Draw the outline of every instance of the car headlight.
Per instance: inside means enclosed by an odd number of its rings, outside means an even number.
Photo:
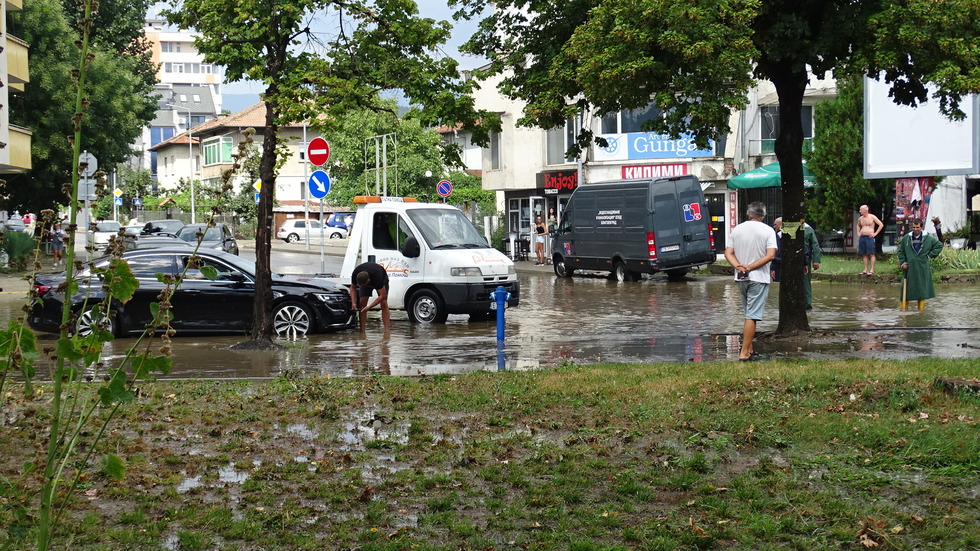
[[[508,275],[516,275],[516,267],[512,262],[508,267]]]
[[[342,305],[347,297],[347,295],[340,294],[318,293],[313,294],[317,299],[326,304],[333,305]]]
[[[482,277],[483,275],[482,270],[477,267],[452,267],[450,270],[451,276],[475,276]]]

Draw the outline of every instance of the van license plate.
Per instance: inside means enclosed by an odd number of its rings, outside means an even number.
[[[680,249],[679,245],[673,245],[669,246],[666,246],[661,249],[662,252],[667,252],[676,251]]]

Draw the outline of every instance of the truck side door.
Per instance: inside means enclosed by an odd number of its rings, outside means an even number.
[[[407,220],[397,212],[380,211],[374,213],[371,222],[371,243],[376,262],[384,267],[388,275],[390,285],[388,302],[390,308],[404,308],[405,294],[411,285],[422,278],[426,249],[423,245],[419,258],[411,258],[404,256],[401,251],[407,239],[412,236],[418,239]]]

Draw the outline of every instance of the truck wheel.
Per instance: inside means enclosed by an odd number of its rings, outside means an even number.
[[[300,336],[304,336],[311,331],[313,316],[305,305],[297,302],[284,302],[273,309],[273,324],[276,334],[281,337]]]
[[[443,302],[437,293],[429,289],[420,289],[413,294],[407,304],[407,311],[410,321],[414,323],[443,323],[447,320],[448,315]]]
[[[615,261],[612,274],[614,279],[618,282],[629,282],[636,281],[638,277],[637,273],[627,269],[626,265],[622,260]]]
[[[574,268],[569,267],[566,263],[563,257],[557,256],[553,259],[553,266],[556,277],[571,277],[574,272]]]
[[[689,270],[686,268],[667,270],[666,273],[668,281],[683,281]]]
[[[298,242],[299,238],[298,234],[294,233],[290,233],[286,238],[285,241],[288,243],[293,243]]]

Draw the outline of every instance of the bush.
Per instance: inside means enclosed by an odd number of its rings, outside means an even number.
[[[7,254],[10,264],[14,267],[20,269],[26,268],[36,244],[32,236],[26,233],[17,231],[1,232],[2,238],[2,250]]]
[[[980,272],[980,250],[972,249],[965,249],[957,250],[945,246],[939,256],[932,260],[933,267],[949,271],[965,273],[976,272]]]

